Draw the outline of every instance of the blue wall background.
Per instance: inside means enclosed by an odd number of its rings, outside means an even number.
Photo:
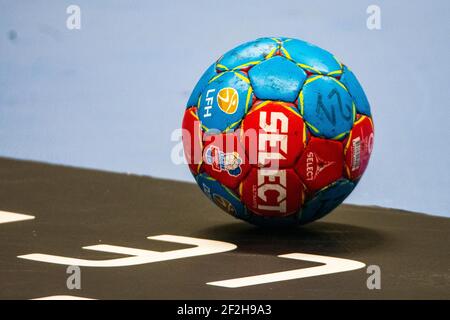
[[[450,95],[449,91],[450,1],[270,1],[181,1],[75,1],[0,1],[0,155],[10,157],[122,172],[128,172],[180,180],[193,181],[185,165],[174,165],[170,160],[170,152],[174,144],[170,139],[171,132],[180,126],[184,106],[190,92],[203,70],[221,54],[240,43],[261,36],[286,36],[304,39],[329,50],[351,67],[362,83],[372,105],[376,131],[374,152],[366,174],[347,202],[400,208],[433,214],[450,216],[450,154],[449,147]],[[381,7],[382,30],[371,31],[366,28],[366,9],[371,3]],[[66,7],[74,3],[81,7],[82,30],[67,30],[66,25]]]

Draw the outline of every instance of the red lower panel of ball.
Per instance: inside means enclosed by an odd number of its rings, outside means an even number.
[[[296,174],[293,169],[284,169],[252,168],[248,175],[240,186],[241,199],[247,207],[249,209],[256,214],[264,216],[285,216],[293,213],[299,210],[303,202],[304,196],[304,186],[300,179]]]
[[[373,139],[374,135],[373,124],[371,118],[367,116],[361,116],[355,123],[351,131],[345,147],[345,164],[347,177],[352,180],[360,178],[367,167],[373,146]]]
[[[194,175],[198,174],[201,162],[202,156],[202,137],[203,133],[201,128],[201,124],[197,116],[197,107],[192,107],[187,109],[186,109],[183,120],[182,125],[182,137],[184,152],[190,170]]]
[[[344,166],[344,157],[343,146],[341,142],[328,139],[324,139],[312,137],[299,160],[296,164],[295,169],[298,174],[307,187],[309,193],[313,193],[321,189],[342,177]]]

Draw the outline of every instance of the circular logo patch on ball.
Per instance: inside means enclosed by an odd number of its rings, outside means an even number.
[[[238,106],[239,100],[239,96],[237,90],[231,87],[225,87],[227,88],[223,88],[218,92],[217,97],[217,102],[219,106],[222,111],[228,114],[232,114],[236,112]]]

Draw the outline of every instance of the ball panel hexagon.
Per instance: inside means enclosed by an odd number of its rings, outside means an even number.
[[[305,71],[289,60],[280,56],[275,56],[255,66],[249,70],[249,76],[256,98],[263,100],[277,100],[289,102],[294,102],[297,98],[300,90],[306,78],[306,74]]]
[[[331,183],[343,177],[344,162],[343,153],[343,147],[342,142],[312,137],[298,162],[294,168],[308,189],[308,193],[313,193],[325,187]]]
[[[303,202],[304,192],[304,185],[295,173],[293,169],[279,169],[257,168],[252,168],[248,175],[241,184],[240,189],[241,198],[245,205],[254,213],[265,216],[276,216],[280,217],[289,215],[298,211]]]
[[[252,89],[250,86],[250,81],[244,73],[230,71],[221,73],[212,79],[204,89],[200,98],[200,104],[198,110],[198,115],[206,131],[211,130],[225,131],[233,129],[238,125],[250,106],[252,99]]]
[[[341,65],[333,55],[327,51],[321,48],[304,41],[293,39],[289,39],[284,41],[280,50],[283,56],[296,62],[303,68],[311,73],[318,74],[332,75],[336,76],[343,72]]]
[[[353,100],[344,86],[337,80],[332,77],[324,76],[312,76],[307,79],[299,96],[299,104],[300,112],[313,135],[333,139],[342,139],[351,130],[355,118],[356,112]]]

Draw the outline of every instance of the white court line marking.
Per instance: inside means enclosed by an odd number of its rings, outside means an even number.
[[[292,270],[265,274],[232,279],[212,282],[207,283],[207,285],[217,286],[229,288],[237,288],[290,280],[305,278],[355,270],[365,267],[364,263],[358,261],[333,257],[299,253],[292,253],[288,254],[280,255],[277,257],[320,263],[324,264],[320,266]]]
[[[152,263],[190,257],[214,254],[235,250],[237,245],[230,243],[219,241],[172,235],[157,235],[146,238],[153,240],[164,241],[183,244],[194,245],[194,248],[182,249],[161,252],[134,248],[117,246],[105,244],[88,246],[83,247],[83,249],[90,250],[127,255],[127,257],[103,260],[91,260],[37,253],[34,253],[18,256],[18,258],[48,263],[68,265],[68,266],[99,267],[120,267],[144,264]]]
[[[10,212],[0,210],[0,224],[7,223],[22,221],[35,219],[35,216],[28,215]]]
[[[30,300],[97,300],[95,299],[94,299],[83,297],[67,295],[53,295],[55,296],[50,296],[38,298],[32,299]]]

